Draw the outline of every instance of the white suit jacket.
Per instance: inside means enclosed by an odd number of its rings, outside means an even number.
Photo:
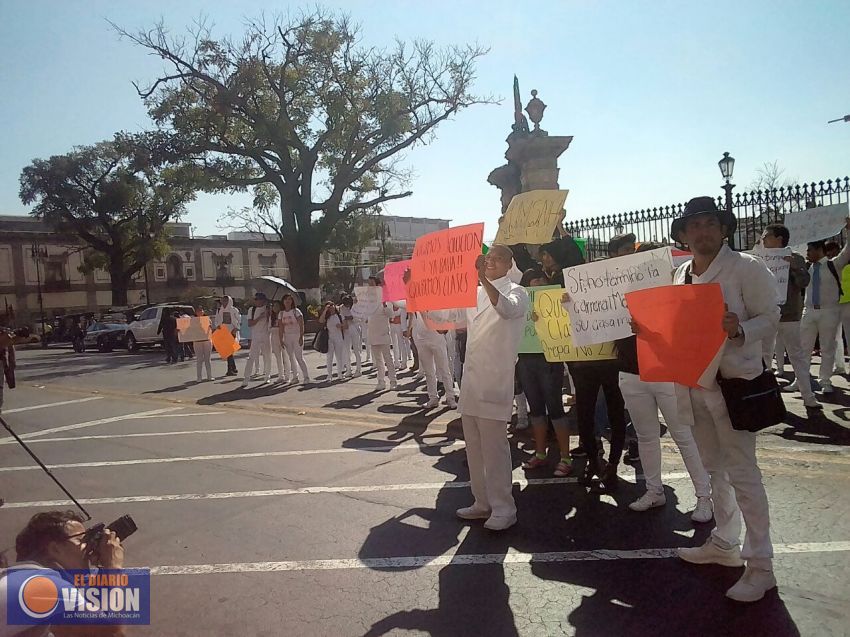
[[[719,369],[721,377],[753,379],[763,372],[762,341],[776,334],[781,311],[776,303],[775,280],[763,261],[750,255],[733,251],[725,244],[707,270],[700,276],[692,276],[692,284],[719,283],[729,312],[737,314],[740,320],[744,336],[738,339],[726,339],[719,353]],[[717,417],[726,417],[725,405],[715,379],[710,377],[705,398],[710,411]],[[693,414],[688,387],[676,383],[676,389],[680,415],[685,423],[693,424]],[[686,272],[692,266],[690,260],[678,268],[674,277],[674,284],[685,284]]]
[[[525,289],[510,281],[507,276],[491,282],[500,294],[497,304],[493,305],[483,287],[478,288],[477,307],[467,309],[467,344],[460,398],[460,414],[508,422],[512,413],[514,393],[514,377],[519,343],[525,323],[529,300]]]
[[[367,332],[370,345],[390,345],[391,343],[389,320],[393,315],[393,310],[391,305],[384,306],[382,303],[373,315],[369,317],[367,325]]]

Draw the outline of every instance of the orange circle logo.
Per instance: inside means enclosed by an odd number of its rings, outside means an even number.
[[[59,598],[58,588],[54,581],[43,575],[34,575],[25,580],[19,590],[19,601],[21,609],[29,616],[38,619],[44,618],[50,615],[57,606]]]

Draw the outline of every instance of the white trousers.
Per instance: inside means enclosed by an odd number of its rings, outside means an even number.
[[[778,368],[782,369],[786,350],[796,378],[801,395],[804,400],[815,398],[811,386],[810,368],[811,360],[811,348],[807,356],[801,343],[801,337],[800,322],[779,322],[774,344],[774,339],[764,339],[763,344],[763,352],[766,367],[770,368],[770,358],[775,355]]]
[[[310,377],[303,353],[303,347],[300,341],[301,339],[300,334],[291,334],[284,333],[284,347],[286,355],[288,358],[291,369],[292,378],[298,380],[298,367],[302,372],[304,380],[309,381]]]
[[[641,381],[638,375],[621,372],[619,376],[619,386],[637,435],[641,465],[644,473],[647,490],[660,494],[664,491],[661,476],[662,462],[661,453],[659,409],[663,415],[669,432],[677,446],[690,477],[697,497],[709,497],[711,493],[709,476],[703,465],[691,427],[681,423],[678,413],[677,401],[673,384],[669,383]]]
[[[344,336],[344,347],[346,354],[346,359],[349,371],[351,368],[351,354],[353,350],[357,373],[361,373],[362,361],[362,342],[361,329],[359,325],[355,323],[350,325]]]
[[[289,362],[284,356],[284,348],[280,341],[278,332],[273,332],[271,336],[271,349],[272,357],[276,363],[277,370],[279,379],[283,379],[288,378],[290,374],[289,369]]]
[[[845,363],[844,352],[844,343],[842,337],[842,330],[844,337],[848,339],[848,345],[850,345],[850,303],[839,304],[839,324],[837,328],[835,363],[835,369],[842,373],[846,373],[847,367]]]
[[[410,356],[410,346],[406,337],[404,336],[402,326],[399,324],[390,323],[391,334],[395,360],[397,368],[406,367]]]
[[[263,356],[264,377],[269,380],[271,373],[271,342],[270,338],[265,338],[261,339],[252,339],[248,359],[246,364],[244,380],[246,381],[250,380],[255,370],[259,370],[259,357]]]
[[[389,344],[384,345],[372,345],[371,348],[373,363],[377,372],[377,385],[385,385],[385,375],[388,375],[391,383],[397,383],[395,363]]]
[[[805,308],[802,317],[800,325],[801,337],[801,343],[810,367],[812,353],[816,339],[819,339],[821,355],[821,362],[819,376],[820,383],[830,382],[835,362],[835,336],[840,320],[839,307],[819,309]]]
[[[516,507],[512,493],[512,462],[505,424],[502,420],[486,419],[462,414],[462,424],[471,483],[471,488],[475,501],[474,506],[491,511],[493,516],[502,516],[507,517],[516,515]]]
[[[419,358],[419,370],[425,375],[427,392],[430,400],[437,401],[438,397],[437,384],[438,380],[443,383],[448,401],[451,402],[455,400],[453,375],[450,370],[447,350],[444,338],[416,342]]]
[[[733,430],[720,391],[712,392],[699,388],[690,390],[695,423],[693,433],[704,465],[710,475],[716,527],[712,530],[712,538],[721,548],[730,548],[739,544],[742,527],[741,513],[746,523],[746,532],[741,555],[753,567],[770,569],[773,550],[769,530],[770,525],[768,500],[756,458],[756,433]],[[706,400],[708,396],[715,408],[710,412]]]
[[[335,338],[329,338],[328,343],[328,350],[326,357],[327,379],[331,381],[334,360],[336,360],[337,372],[337,376],[341,377],[343,373],[350,372],[350,365],[348,353],[346,352],[344,338],[342,336]]]
[[[206,374],[208,380],[212,380],[211,359],[212,345],[211,341],[208,340],[204,341],[198,341],[193,343],[195,352],[196,362],[197,380],[202,381],[202,368],[205,368]]]

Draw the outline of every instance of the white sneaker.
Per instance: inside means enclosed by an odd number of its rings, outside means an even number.
[[[265,379],[265,384],[272,384],[273,382],[273,380],[271,376],[270,376]]]
[[[354,374],[353,377],[356,378],[362,376],[362,374],[361,370],[358,369]]]
[[[396,390],[398,387],[398,385],[396,381],[391,381],[390,384],[390,389],[392,390]]]
[[[447,401],[446,403],[449,409],[454,410],[458,409],[458,405],[456,401],[452,400],[451,401]]]
[[[383,383],[378,383],[376,386],[376,390],[379,391],[383,391],[386,389],[386,385]]]
[[[517,520],[516,514],[509,516],[490,516],[484,524],[484,527],[489,530],[496,531],[501,531],[506,530],[516,524]]]
[[[791,383],[781,388],[781,391],[786,392],[795,392],[799,391],[799,387],[797,379]]]
[[[241,389],[242,387],[244,389],[248,387],[248,382],[246,381],[241,384]]]
[[[723,549],[716,545],[710,537],[701,547],[683,548],[677,549],[677,554],[679,558],[690,563],[697,564],[717,564],[732,567],[739,567],[745,565],[740,555],[740,548],[736,546],[731,549]]]
[[[691,515],[691,520],[698,523],[706,523],[712,520],[713,516],[713,504],[711,498],[706,496],[697,497],[697,503],[695,508]]]
[[[425,407],[426,409],[430,409],[435,408],[439,406],[439,400],[437,399],[431,399],[426,403]]]
[[[831,394],[835,392],[834,388],[831,383],[832,382],[826,381],[824,381],[821,385],[821,393],[826,394]]]
[[[641,512],[646,511],[651,508],[666,506],[666,497],[664,493],[657,493],[646,490],[645,494],[635,501],[628,505],[632,511]]]
[[[743,602],[754,602],[763,598],[766,592],[776,587],[777,583],[776,579],[772,571],[747,566],[744,573],[737,583],[727,591],[726,596],[736,601]]]
[[[487,519],[491,517],[491,511],[474,505],[473,506],[458,509],[456,512],[457,517],[466,520]]]

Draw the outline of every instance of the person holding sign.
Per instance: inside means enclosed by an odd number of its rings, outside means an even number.
[[[743,602],[755,602],[777,585],[772,566],[773,548],[770,537],[769,505],[756,456],[756,433],[733,428],[724,396],[712,375],[706,386],[691,387],[675,384],[680,419],[684,423],[693,423],[693,432],[703,463],[710,476],[716,525],[707,541],[701,547],[677,549],[680,559],[697,564],[718,564],[731,567],[746,565],[745,573],[726,594],[729,598]],[[713,197],[697,197],[687,202],[682,215],[672,223],[671,237],[689,246],[694,258],[679,267],[674,276],[674,285],[719,283],[727,307],[720,324],[727,336],[718,354],[719,378],[754,380],[763,374],[761,341],[775,334],[779,320],[775,280],[763,261],[750,255],[732,251],[724,241],[736,228],[736,220],[729,212],[718,209]],[[740,547],[741,512],[746,523],[746,533],[742,551]]]
[[[785,257],[789,264],[789,271],[785,304],[780,304],[780,320],[777,333],[772,337],[765,338],[763,342],[763,352],[766,367],[771,367],[771,360],[775,354],[778,367],[782,370],[786,350],[797,380],[790,391],[798,388],[807,409],[822,409],[811,388],[810,371],[810,357],[804,352],[801,342],[800,324],[803,308],[803,294],[810,282],[810,274],[807,269],[805,260],[802,255],[792,252],[791,256]],[[767,249],[786,248],[790,241],[790,231],[782,224],[771,224],[765,228],[762,234],[762,245]]]
[[[811,285],[806,289],[805,302],[800,325],[802,345],[810,367],[815,341],[819,339],[821,350],[821,363],[819,371],[819,379],[822,393],[827,394],[834,392],[831,380],[835,363],[835,336],[840,323],[840,313],[839,302],[843,292],[840,277],[841,270],[850,262],[850,244],[847,240],[846,234],[850,224],[850,218],[845,222],[845,246],[833,260],[825,255],[825,242],[821,240],[809,243],[807,249],[807,258],[810,263]]]
[[[241,315],[238,308],[234,306],[232,297],[226,295],[221,297],[219,310],[216,312],[215,321],[216,328],[225,325],[231,332],[232,336],[238,340],[238,336],[241,323]],[[238,374],[235,359],[231,356],[226,359],[227,365],[227,369],[226,376],[234,376]]]
[[[486,519],[485,527],[491,530],[504,530],[516,524],[516,507],[512,494],[512,463],[505,424],[512,417],[514,370],[528,306],[528,295],[522,287],[512,282],[507,276],[513,265],[512,252],[508,247],[496,244],[492,246],[487,254],[479,256],[475,263],[481,285],[477,290],[477,306],[467,310],[467,341],[460,401],[460,409],[474,504],[457,510],[457,516],[465,520]]]
[[[209,320],[203,307],[197,307],[195,314],[202,329],[206,330],[206,338],[191,341],[193,342],[196,359],[197,382],[202,382],[202,368],[205,368],[207,380],[213,381],[211,366],[211,362],[212,344],[210,340],[211,332],[211,328]],[[202,317],[207,319],[203,321]]]

